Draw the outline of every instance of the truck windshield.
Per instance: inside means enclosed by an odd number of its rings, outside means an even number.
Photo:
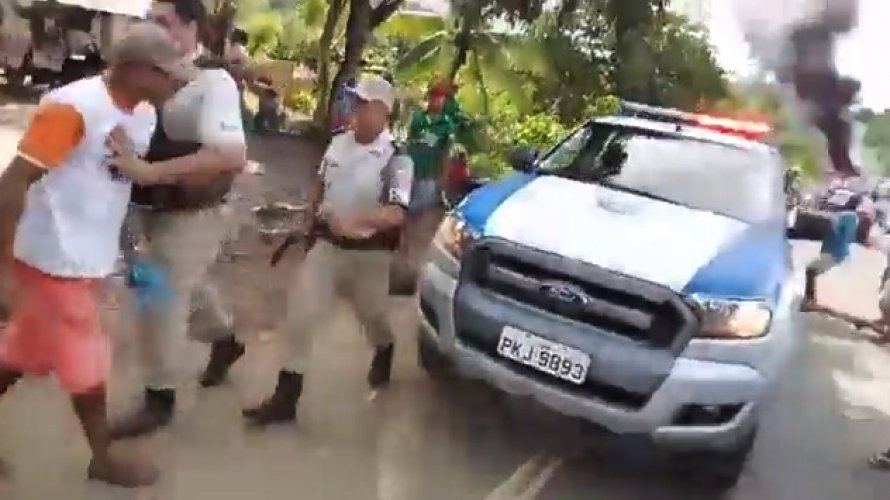
[[[783,187],[783,171],[778,154],[756,148],[749,149],[689,138],[679,134],[668,134],[639,129],[592,123],[578,130],[546,155],[538,164],[540,172],[584,182],[591,182],[693,208],[712,212],[749,222],[758,222],[779,216],[784,212]]]

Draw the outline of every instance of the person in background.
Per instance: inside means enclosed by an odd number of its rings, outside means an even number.
[[[136,184],[132,200],[137,207],[145,233],[144,260],[162,270],[167,277],[171,291],[169,300],[159,301],[139,310],[138,327],[143,353],[140,359],[145,380],[144,404],[135,412],[115,422],[112,428],[113,436],[118,439],[149,434],[172,422],[176,403],[176,390],[184,370],[183,345],[188,339],[193,300],[197,306],[195,313],[204,316],[198,323],[208,326],[200,332],[200,340],[211,343],[210,357],[199,382],[204,388],[222,385],[230,367],[244,354],[244,347],[236,338],[233,319],[226,309],[209,271],[219,255],[221,244],[230,229],[228,203],[233,181],[246,165],[247,146],[241,116],[237,86],[226,68],[216,65],[202,67],[198,32],[207,22],[207,13],[201,0],[156,0],[148,17],[173,35],[184,61],[193,61],[201,68],[194,80],[176,91],[160,112],[159,124],[144,160],[137,157],[120,141],[114,144],[121,170],[127,171]]]
[[[247,50],[248,36],[244,30],[236,28],[232,32],[226,52],[225,56],[225,60],[230,73],[237,84],[241,99],[240,101],[241,105],[242,115],[246,120],[247,110],[244,97],[245,83],[248,77],[249,54]]]
[[[278,129],[280,124],[279,115],[280,117],[281,101],[279,95],[272,84],[272,81],[267,77],[260,77],[254,86],[256,92],[259,99],[258,110],[254,122],[254,130],[257,132],[273,131]]]
[[[869,198],[865,197],[855,201],[855,207],[845,207],[841,210],[826,213],[831,230],[824,236],[819,256],[807,265],[805,273],[805,289],[802,310],[807,311],[819,310],[819,305],[817,299],[817,278],[830,270],[846,261],[850,254],[850,247],[855,243],[872,248],[883,249],[885,245],[881,236],[874,223],[875,217],[874,207]]]
[[[374,352],[366,380],[372,389],[384,388],[390,381],[394,350],[394,340],[389,322],[389,264],[405,219],[405,212],[410,201],[411,161],[393,141],[387,130],[387,123],[395,97],[393,87],[380,77],[364,77],[354,89],[357,104],[355,128],[334,136],[319,167],[318,182],[313,203],[316,219],[309,234],[308,254],[299,268],[289,292],[287,316],[279,331],[290,340],[289,359],[281,366],[275,392],[259,406],[243,410],[243,414],[250,424],[260,426],[295,420],[314,337],[323,331],[341,293],[348,301],[365,331]]]
[[[225,58],[227,63],[231,66],[245,66],[249,61],[249,57],[247,49],[247,45],[249,40],[248,34],[243,29],[235,28],[230,35],[229,44],[227,48]]]
[[[332,132],[337,133],[352,129],[354,124],[354,110],[356,103],[352,92],[356,85],[356,78],[351,78],[338,89],[335,98],[335,104],[334,116],[331,121],[332,123]]]
[[[444,213],[442,196],[448,170],[449,151],[454,137],[455,125],[451,115],[444,112],[449,98],[448,87],[443,85],[433,85],[428,92],[426,109],[418,109],[414,111],[408,128],[407,149],[414,166],[414,175],[409,216],[395,269],[399,271],[400,276],[394,279],[394,294],[399,295],[413,294],[417,267],[431,240]]]
[[[472,190],[472,176],[469,166],[469,162],[466,151],[460,150],[450,157],[448,172],[446,176],[445,192],[449,207],[458,202]]]
[[[131,28],[109,53],[110,71],[107,75],[80,80],[45,95],[19,144],[17,154],[0,178],[0,274],[13,276],[12,318],[0,342],[0,394],[4,394],[25,375],[53,374],[70,397],[93,455],[87,472],[90,478],[122,487],[138,487],[154,483],[158,472],[149,464],[127,460],[113,453],[106,408],[110,345],[101,328],[99,295],[104,279],[113,272],[118,253],[118,240],[130,197],[132,179],[117,169],[105,146],[109,129],[128,136],[128,146],[137,154],[145,153],[156,122],[155,110],[144,101],[160,106],[173,94],[179,82],[189,81],[196,75],[193,67],[181,60],[167,32],[145,22]]]

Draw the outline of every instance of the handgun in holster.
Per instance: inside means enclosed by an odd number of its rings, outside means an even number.
[[[315,245],[319,237],[329,231],[327,224],[323,221],[316,218],[312,223],[308,231],[305,232],[297,231],[290,233],[282,243],[274,251],[270,260],[270,264],[273,268],[278,265],[290,247],[302,243],[302,250],[304,255],[309,253]]]

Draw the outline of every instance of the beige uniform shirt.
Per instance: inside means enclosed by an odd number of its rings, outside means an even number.
[[[349,131],[334,137],[321,162],[319,171],[324,183],[324,196],[319,210],[324,214],[346,217],[373,210],[383,203],[391,203],[406,207],[410,204],[411,183],[414,170],[409,156],[398,153],[389,133],[383,133],[371,144],[361,144],[356,141],[353,131]],[[389,173],[389,188],[387,193],[382,193],[387,172],[386,166],[391,162]]]

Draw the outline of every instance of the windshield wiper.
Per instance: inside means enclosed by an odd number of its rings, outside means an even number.
[[[688,206],[674,200],[660,196],[641,190],[610,183],[604,180],[595,180],[594,183],[610,189],[636,195],[655,200],[681,206]]]

